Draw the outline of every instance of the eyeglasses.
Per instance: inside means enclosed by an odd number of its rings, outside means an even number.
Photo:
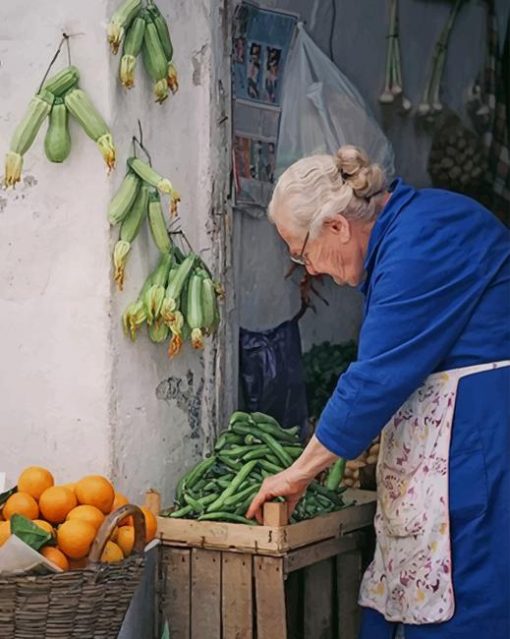
[[[305,266],[307,265],[307,260],[304,254],[310,235],[310,232],[308,231],[305,237],[305,239],[301,250],[298,256],[295,256],[291,255],[290,257],[291,261],[298,265]]]

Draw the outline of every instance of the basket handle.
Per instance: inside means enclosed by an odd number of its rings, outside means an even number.
[[[133,549],[135,553],[141,554],[145,546],[145,538],[146,534],[144,513],[138,506],[131,504],[127,504],[112,512],[105,520],[100,527],[91,548],[89,556],[89,563],[98,563],[102,555],[108,541],[112,535],[115,529],[122,520],[128,516],[133,516],[134,524],[135,537]]]

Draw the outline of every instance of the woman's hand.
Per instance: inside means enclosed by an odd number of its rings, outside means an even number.
[[[246,514],[247,519],[256,518],[259,523],[263,524],[263,516],[262,512],[264,503],[277,497],[285,497],[288,504],[288,517],[292,514],[298,502],[304,494],[310,482],[322,471],[334,462],[338,457],[323,446],[317,439],[314,434],[299,458],[290,467],[275,475],[265,479],[259,491],[253,500]]]
[[[292,466],[287,469],[273,476],[266,478],[262,484],[260,490],[254,498],[246,514],[248,519],[256,518],[260,525],[263,523],[263,506],[265,502],[281,496],[286,498],[288,506],[288,516],[290,517],[299,501],[306,491],[311,479],[303,475]]]

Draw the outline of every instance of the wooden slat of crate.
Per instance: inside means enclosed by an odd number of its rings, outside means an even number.
[[[375,493],[369,491],[355,490],[346,491],[346,500],[356,499],[357,505],[340,511],[328,514],[285,527],[285,541],[288,549],[298,548],[323,539],[334,538],[372,524],[375,513]]]
[[[277,555],[285,545],[285,541],[283,533],[286,527],[274,528],[263,526],[250,526],[243,524],[237,524],[209,521],[200,521],[185,519],[175,519],[158,517],[158,534],[164,543],[179,544],[204,548],[237,550],[242,552],[246,551],[254,553],[263,550]]]
[[[360,550],[354,550],[354,551],[343,553],[336,558],[337,566],[337,604],[338,624],[340,631],[340,639],[357,639],[359,631],[360,619],[360,609],[357,603],[359,588],[362,576],[362,554]]]
[[[352,533],[343,537],[327,540],[294,550],[285,555],[284,560],[284,565],[285,575],[300,569],[322,561],[336,555],[354,550],[358,544],[357,533]]]
[[[191,552],[191,639],[222,639],[221,626],[221,553],[216,551],[193,548]]]
[[[359,611],[357,599],[362,570],[363,530],[339,538],[320,541],[280,557],[265,555],[243,554],[226,550],[222,552],[201,549],[163,548],[164,574],[168,576],[161,608],[170,623],[172,639],[254,639],[306,639],[356,639],[359,627]]]
[[[375,493],[370,491],[350,490],[345,493],[346,500],[356,499],[357,505],[349,508],[295,524],[280,527],[262,526],[251,526],[218,522],[202,522],[194,520],[163,518],[158,517],[158,533],[164,543],[178,544],[206,548],[229,549],[235,551],[279,555],[284,554],[290,550],[325,539],[338,537],[345,533],[371,524],[375,511]]]
[[[162,552],[162,564],[164,568],[161,607],[162,620],[161,627],[167,621],[169,625],[170,634],[173,639],[190,639],[191,625],[190,588],[191,568],[190,559],[192,550],[169,547],[163,547]]]
[[[222,597],[223,639],[253,639],[253,584],[252,555],[227,552],[222,552]]]
[[[303,639],[303,576],[301,571],[295,571],[287,575],[285,582],[286,612],[287,624],[287,630],[289,639]]]
[[[304,639],[333,639],[337,636],[335,630],[336,622],[333,617],[333,576],[334,572],[333,559],[330,558],[311,565],[304,569]]]
[[[255,555],[253,559],[254,563],[254,573],[256,597],[256,609],[257,639],[288,639],[285,601],[285,591],[283,569],[283,562],[282,558]]]

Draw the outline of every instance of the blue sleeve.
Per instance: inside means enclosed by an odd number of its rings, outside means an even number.
[[[371,294],[360,336],[358,361],[352,364],[342,377],[321,416],[316,434],[320,442],[333,453],[352,460],[365,450],[407,398],[422,384],[426,377],[437,369],[463,330],[487,284],[488,274],[483,272],[483,265],[461,243],[440,230],[430,238],[408,237],[409,243],[389,242],[372,275]]]

